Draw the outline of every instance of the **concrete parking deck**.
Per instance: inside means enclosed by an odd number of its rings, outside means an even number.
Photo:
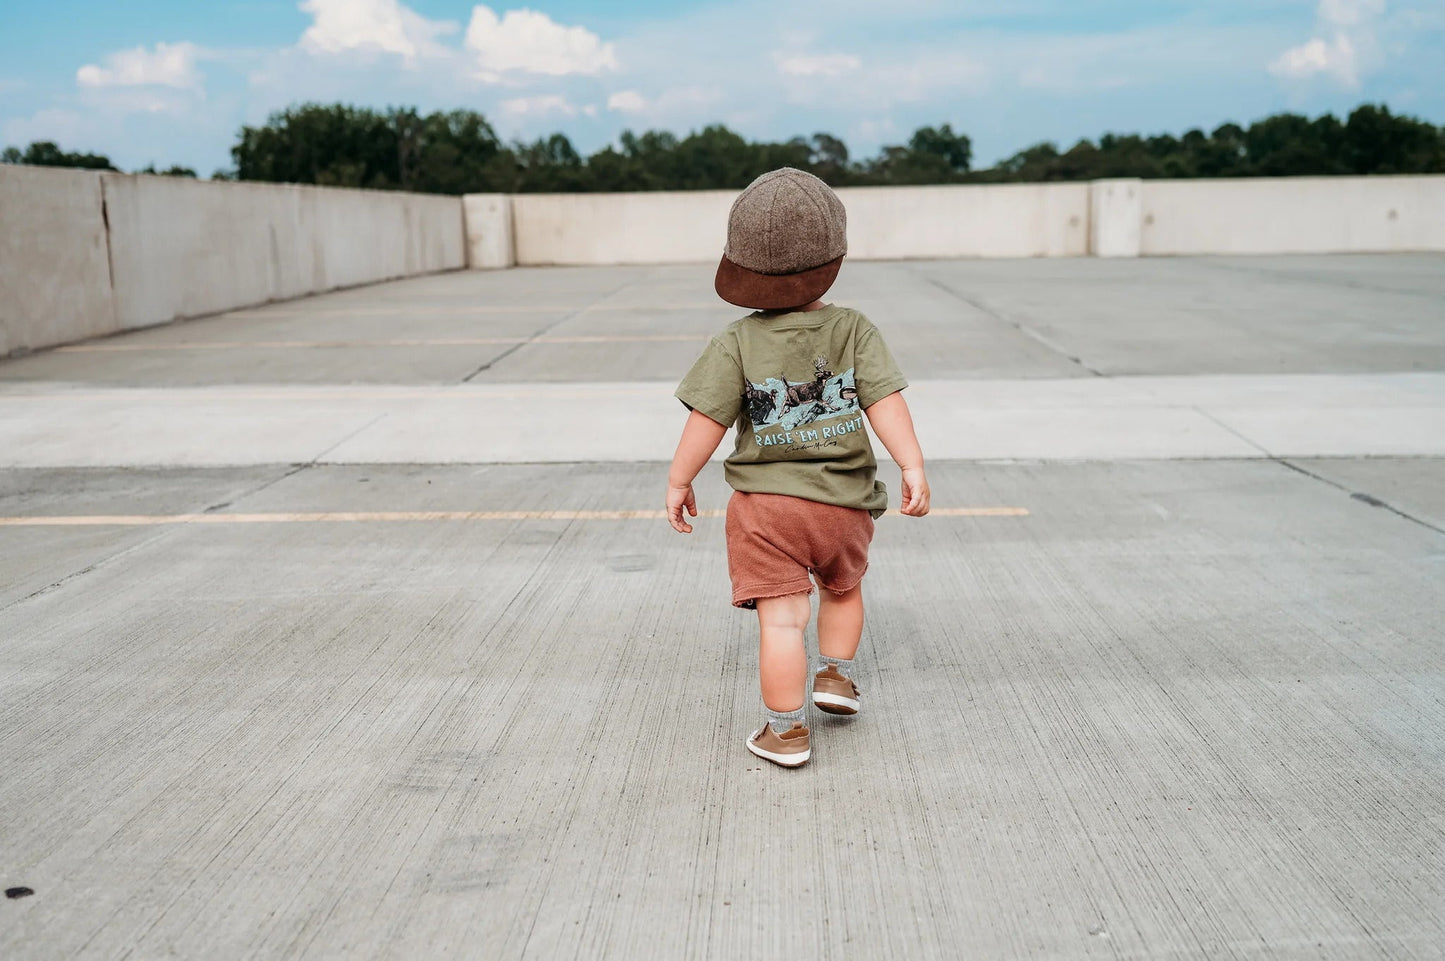
[[[719,518],[680,538],[654,516],[681,410],[667,394],[710,333],[736,314],[710,297],[708,268],[555,269],[443,275],[345,292],[77,345],[0,364],[0,883],[35,893],[0,902],[0,957],[13,958],[287,957],[1434,958],[1445,934],[1445,256],[850,264],[835,294],[874,316],[906,369],[929,455],[937,516],[881,520],[869,582],[858,719],[819,719],[814,761],[799,772],[761,766],[741,745],[758,719],[750,616],[729,609]],[[722,509],[728,492],[713,469],[698,487],[703,509]]]

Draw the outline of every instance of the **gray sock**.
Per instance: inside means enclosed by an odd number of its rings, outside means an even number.
[[[780,734],[791,729],[794,723],[800,723],[806,726],[807,722],[805,714],[805,707],[801,707],[793,711],[787,712],[774,711],[765,705],[764,706],[768,723],[774,732]]]
[[[838,672],[848,679],[853,679],[854,659],[843,659],[820,654],[815,674],[825,669],[830,665],[834,666]]]

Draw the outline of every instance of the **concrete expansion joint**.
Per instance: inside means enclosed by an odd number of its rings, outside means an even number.
[[[1069,353],[1051,340],[1025,324],[1008,317],[982,300],[963,294],[940,280],[927,274],[914,270],[915,275],[926,282],[968,305],[991,319],[1008,326],[1083,370],[1093,377],[1109,377],[1106,373],[1095,368],[1084,362],[1081,357]]]
[[[298,470],[317,465],[328,455],[351,440],[368,430],[384,420],[389,416],[389,412],[381,412],[336,441],[313,457],[310,461],[303,464]]]
[[[1312,471],[1287,459],[1279,457],[1270,457],[1269,459],[1293,471],[1347,494],[1353,500],[1358,501],[1372,508],[1382,509],[1412,523],[1438,534],[1445,535],[1445,529],[1425,519],[1410,513],[1371,494],[1353,490],[1348,486],[1339,483]]]
[[[227,500],[210,505],[202,510],[201,514],[216,514],[239,501],[243,501],[311,468],[318,466],[318,460],[314,459],[308,462],[303,462],[290,465],[286,470],[250,489],[231,497]]]
[[[525,339],[486,361],[462,379],[460,383],[469,383],[476,377],[523,348],[538,341],[555,328],[578,317],[594,307],[594,304],[586,304],[567,313],[555,320],[544,325]],[[603,295],[599,300],[604,301],[611,298],[631,284],[625,281]]]
[[[171,530],[160,528],[153,534],[112,553],[108,554],[81,568],[73,571],[39,588],[0,605],[0,613],[16,608],[32,600],[51,594],[68,586],[77,580],[99,571],[138,552],[143,551],[158,540],[173,534]]]
[[[1275,459],[1275,454],[1252,439],[1240,432],[1205,408],[1198,405],[1190,405],[1186,408],[1213,423],[1221,429],[1258,451],[1261,456],[1268,459]]]

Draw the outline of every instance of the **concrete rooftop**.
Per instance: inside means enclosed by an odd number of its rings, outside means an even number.
[[[814,762],[798,772],[761,766],[741,745],[759,722],[752,619],[728,606],[720,518],[684,539],[654,516],[682,412],[669,392],[710,333],[737,315],[712,297],[708,267],[535,269],[441,275],[331,294],[77,345],[0,364],[0,883],[35,894],[0,901],[0,958],[288,957],[1434,958],[1445,935],[1445,256],[859,263],[846,266],[834,296],[871,314],[908,373],[939,512],[925,520],[881,520],[870,573],[858,719],[817,721]],[[727,491],[713,468],[698,486],[703,510],[722,509]]]

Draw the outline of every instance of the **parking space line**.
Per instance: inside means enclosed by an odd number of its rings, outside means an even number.
[[[573,521],[666,520],[666,511],[651,509],[635,510],[449,511],[393,511],[311,512],[96,515],[0,516],[0,527],[147,526],[198,524],[221,525],[309,523],[364,523],[474,521]],[[1020,507],[979,507],[934,508],[928,516],[945,517],[1029,517],[1028,509]],[[726,514],[724,510],[703,510],[697,516],[704,518],[720,518]],[[897,510],[889,510],[888,515],[900,515]]]
[[[329,341],[289,340],[227,341],[159,343],[86,343],[63,346],[54,349],[58,353],[119,353],[159,351],[273,349],[325,349],[415,347],[498,346],[524,344],[543,344],[554,345],[632,343],[697,342],[707,341],[707,335],[599,335],[469,338],[407,338]]]
[[[730,310],[725,303],[672,303],[575,305],[431,305],[406,302],[390,306],[319,307],[301,310],[281,308],[244,308],[213,316],[217,318],[258,319],[303,319],[335,317],[442,315],[489,315],[555,313],[643,313],[652,314],[668,311],[700,311],[726,313]]]

